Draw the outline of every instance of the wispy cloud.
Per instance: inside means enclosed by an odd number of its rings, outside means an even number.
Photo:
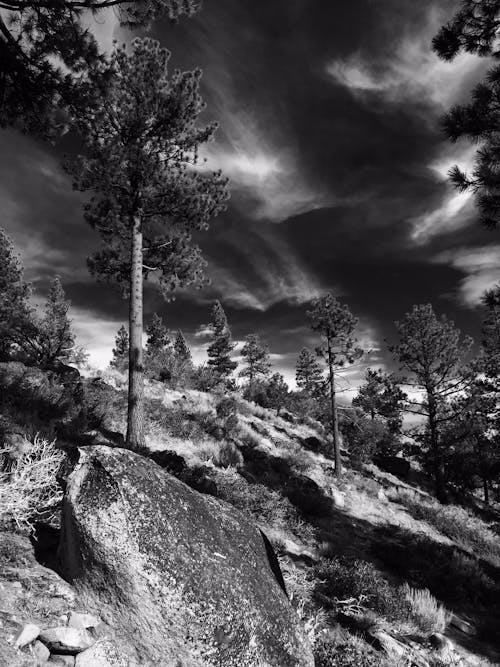
[[[432,237],[460,229],[468,224],[472,217],[472,192],[459,192],[449,183],[441,201],[436,207],[410,220],[411,229],[410,234],[411,240],[418,244],[423,244],[429,241]],[[464,144],[450,146],[447,145],[443,147],[441,156],[428,166],[439,182],[447,183],[449,171],[456,163],[467,172],[472,168],[477,147]]]
[[[488,289],[500,281],[500,244],[482,247],[468,248],[462,248],[446,251],[434,258],[434,262],[452,265],[467,275],[459,283],[459,296],[464,305],[471,307],[475,307],[479,304],[482,294]]]
[[[337,82],[349,88],[357,95],[380,94],[386,99],[396,102],[411,100],[427,101],[442,109],[446,108],[464,94],[465,83],[486,68],[484,59],[467,53],[461,54],[451,62],[444,62],[434,53],[430,47],[432,37],[443,20],[442,13],[432,9],[423,28],[419,26],[419,32],[405,33],[395,48],[378,60],[368,57],[362,52],[356,52],[344,60],[337,59],[329,63],[326,68],[327,73]]]

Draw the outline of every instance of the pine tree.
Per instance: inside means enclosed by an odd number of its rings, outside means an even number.
[[[115,340],[115,346],[112,351],[113,356],[111,361],[110,366],[118,370],[123,371],[128,367],[129,345],[129,339],[128,332],[123,324],[118,331]]]
[[[186,340],[182,332],[178,330],[175,337],[174,346],[174,350],[176,358],[181,364],[187,365],[192,365],[192,355]]]
[[[143,281],[153,274],[167,299],[176,288],[192,284],[202,285],[204,264],[199,250],[192,242],[192,231],[206,229],[210,218],[221,211],[227,198],[227,180],[218,172],[213,173],[191,168],[197,163],[198,147],[213,136],[215,125],[198,127],[196,122],[204,106],[198,91],[201,73],[197,71],[185,73],[175,71],[170,77],[168,70],[169,53],[151,39],[135,39],[130,56],[124,48],[116,49],[111,58],[108,83],[104,91],[100,90],[91,113],[80,115],[77,125],[88,152],[69,167],[75,178],[75,187],[81,191],[93,190],[96,194],[85,209],[85,217],[102,239],[103,249],[90,260],[90,270],[99,278],[115,281],[124,286],[129,300],[129,388],[127,444],[130,449],[141,449],[144,443],[143,422],[143,363],[142,342],[143,320]]]
[[[8,360],[18,351],[26,333],[27,327],[31,327],[31,314],[32,310],[29,305],[30,287],[23,279],[23,270],[19,260],[14,254],[13,245],[11,240],[4,231],[0,229],[0,360]]]
[[[75,108],[82,108],[89,102],[92,95],[91,79],[99,76],[103,87],[106,83],[106,77],[101,77],[104,58],[99,52],[97,40],[81,21],[84,12],[90,11],[97,16],[111,6],[123,27],[146,27],[158,15],[163,14],[174,20],[183,14],[191,15],[198,9],[198,3],[194,0],[32,0],[2,0],[0,19],[0,80],[2,84],[2,103],[0,107],[0,127],[13,124],[31,132],[52,135],[65,121]]]
[[[146,328],[147,339],[146,342],[146,354],[150,356],[154,356],[159,353],[172,344],[170,333],[164,324],[162,318],[158,314],[154,313],[151,322]]]
[[[231,359],[231,353],[235,346],[232,341],[231,332],[229,328],[226,315],[220,302],[216,301],[212,309],[212,319],[209,325],[212,341],[207,350],[209,367],[213,369],[219,379],[224,380],[230,377],[233,372],[237,367],[237,363]]]
[[[313,301],[312,308],[307,314],[312,329],[321,336],[322,344],[317,350],[318,355],[324,359],[327,365],[330,400],[330,417],[332,434],[334,445],[335,475],[340,477],[342,470],[340,448],[340,439],[338,426],[336,373],[347,364],[351,364],[361,356],[361,350],[355,346],[356,340],[354,333],[358,321],[351,313],[347,305],[343,305],[330,293]]]
[[[278,415],[286,403],[289,392],[289,388],[282,374],[276,373],[271,376],[266,387],[266,394],[267,402],[269,407],[275,409]]]
[[[296,381],[297,387],[303,391],[306,395],[314,398],[321,394],[325,384],[322,370],[317,358],[308,348],[303,347],[298,357],[296,367]]]
[[[413,377],[413,385],[424,393],[424,401],[412,401],[412,412],[425,416],[427,420],[427,432],[437,499],[445,500],[445,483],[443,475],[443,449],[441,441],[441,432],[443,425],[450,420],[449,407],[450,400],[462,392],[470,383],[471,377],[467,372],[465,361],[472,345],[472,340],[469,336],[462,340],[460,331],[443,315],[439,320],[430,304],[414,306],[411,313],[407,313],[401,321],[395,322],[399,339],[398,343],[390,347],[403,369],[411,373]]]
[[[500,65],[496,64],[490,69],[485,80],[474,89],[470,103],[453,107],[442,121],[444,131],[448,138],[454,142],[464,137],[481,147],[477,150],[475,165],[471,174],[463,173],[457,165],[449,171],[451,182],[462,192],[469,190],[474,194],[480,213],[480,220],[487,228],[496,228],[500,220],[500,181],[498,171],[498,165],[500,158],[500,144],[498,140],[498,129],[499,115],[498,100],[500,96]],[[500,0],[462,0],[459,10],[448,24],[443,26],[433,42],[434,49],[443,60],[452,60],[461,50],[498,60],[500,53],[497,47],[497,36],[500,23]]]
[[[482,303],[484,312],[484,316],[482,330],[482,340],[481,371],[485,373],[489,390],[496,393],[500,400],[500,283],[493,288],[486,291],[482,298]]]
[[[28,357],[29,362],[33,363],[42,368],[50,368],[60,362],[67,363],[73,360],[75,352],[75,338],[71,328],[71,322],[68,316],[70,302],[66,299],[64,290],[59,276],[55,276],[51,283],[43,317],[35,320],[35,327],[31,329],[32,333],[27,335],[24,349]]]
[[[402,424],[402,416],[406,394],[402,391],[396,378],[393,373],[386,373],[380,369],[377,370],[367,369],[365,382],[359,389],[358,395],[354,397],[352,403],[354,407],[359,407],[373,420],[378,417],[386,421],[393,432],[399,432]]]
[[[248,384],[249,394],[251,397],[255,389],[255,384],[257,380],[265,378],[269,375],[271,367],[270,357],[268,347],[261,340],[258,334],[250,334],[245,337],[245,343],[241,351],[241,354],[245,361],[246,365],[240,372],[239,375],[248,379]]]

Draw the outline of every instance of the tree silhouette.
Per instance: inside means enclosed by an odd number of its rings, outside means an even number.
[[[100,78],[104,61],[95,38],[81,20],[87,11],[99,17],[106,8],[112,8],[121,25],[135,28],[147,26],[156,16],[162,14],[174,20],[183,14],[190,16],[198,9],[198,3],[191,0],[2,0],[0,4],[0,72],[1,91],[0,126],[12,124],[32,132],[52,135],[56,129],[63,127],[74,109],[85,106],[92,95],[92,79]]]
[[[354,407],[359,407],[373,420],[378,416],[387,422],[390,429],[394,432],[400,431],[402,423],[402,414],[404,407],[404,403],[407,398],[406,394],[402,391],[396,378],[393,373],[386,373],[380,369],[376,370],[371,369],[367,369],[365,382],[359,389],[358,395],[354,397],[352,403]]]
[[[214,371],[220,380],[224,380],[228,379],[237,367],[237,362],[231,359],[231,353],[235,346],[232,341],[231,332],[229,328],[226,315],[220,302],[216,301],[212,309],[212,319],[208,326],[211,332],[211,342],[207,350],[208,358],[208,364]]]
[[[312,309],[306,313],[312,329],[320,335],[322,340],[322,345],[317,348],[317,354],[325,360],[327,365],[330,400],[330,417],[332,434],[334,445],[335,475],[340,477],[342,470],[340,447],[340,439],[338,425],[336,378],[335,377],[337,371],[346,365],[352,363],[361,356],[361,350],[355,346],[356,340],[354,333],[358,320],[351,313],[347,305],[340,303],[331,293],[313,300]]]
[[[118,282],[129,297],[129,394],[127,444],[130,449],[141,449],[144,443],[143,424],[143,365],[142,342],[143,320],[143,280],[154,275],[165,297],[169,297],[176,288],[191,284],[202,285],[204,265],[198,247],[192,243],[192,231],[207,229],[209,219],[223,209],[227,194],[226,180],[219,172],[209,173],[196,167],[199,145],[211,139],[215,130],[215,124],[198,127],[196,122],[204,106],[198,91],[201,71],[168,74],[169,53],[151,39],[135,39],[130,56],[123,47],[116,49],[111,58],[109,83],[91,111],[79,116],[77,125],[88,153],[68,166],[75,179],[75,187],[81,191],[91,190],[97,193],[85,208],[85,217],[102,239],[102,250],[89,260],[90,271],[102,279]]]
[[[443,474],[443,453],[441,443],[441,431],[443,424],[453,418],[449,411],[449,402],[466,388],[471,382],[471,377],[466,368],[465,361],[472,345],[472,340],[469,336],[462,340],[460,331],[443,315],[439,320],[430,304],[414,306],[412,312],[405,314],[404,318],[396,323],[399,342],[389,348],[403,368],[412,374],[414,386],[424,392],[424,400],[415,399],[409,402],[411,411],[426,417],[428,426],[428,436],[436,493],[439,500],[445,500],[445,490]]]
[[[179,363],[186,365],[186,364],[191,365],[192,363],[192,355],[186,340],[182,332],[183,331],[178,330],[175,337],[174,346],[173,345],[175,356]]]

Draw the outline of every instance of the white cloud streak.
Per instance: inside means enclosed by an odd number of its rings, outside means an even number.
[[[480,299],[483,293],[500,281],[500,244],[482,247],[468,248],[462,248],[446,251],[434,258],[434,262],[451,265],[467,275],[460,281],[459,290],[460,299],[464,305],[473,308],[479,305]]]

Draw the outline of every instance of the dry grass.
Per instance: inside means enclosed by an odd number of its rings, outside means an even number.
[[[425,521],[456,543],[476,556],[489,560],[496,565],[500,565],[500,543],[497,536],[486,523],[462,507],[451,505],[442,505],[436,501],[423,499],[420,495],[404,489],[399,489],[388,492],[389,498],[405,506],[414,518]]]
[[[402,587],[402,593],[410,607],[410,614],[412,619],[419,629],[428,634],[435,632],[443,633],[449,622],[450,616],[444,607],[437,602],[436,598],[432,595],[428,589],[417,589],[410,587],[406,582]]]
[[[4,448],[0,450],[0,458],[10,462],[10,470],[0,473],[0,525],[7,526],[14,523],[18,529],[25,529],[32,530],[33,523],[42,514],[50,513],[62,501],[62,491],[56,480],[56,474],[64,458],[64,453],[54,447],[54,442],[35,436],[30,449],[20,454],[12,449]]]

